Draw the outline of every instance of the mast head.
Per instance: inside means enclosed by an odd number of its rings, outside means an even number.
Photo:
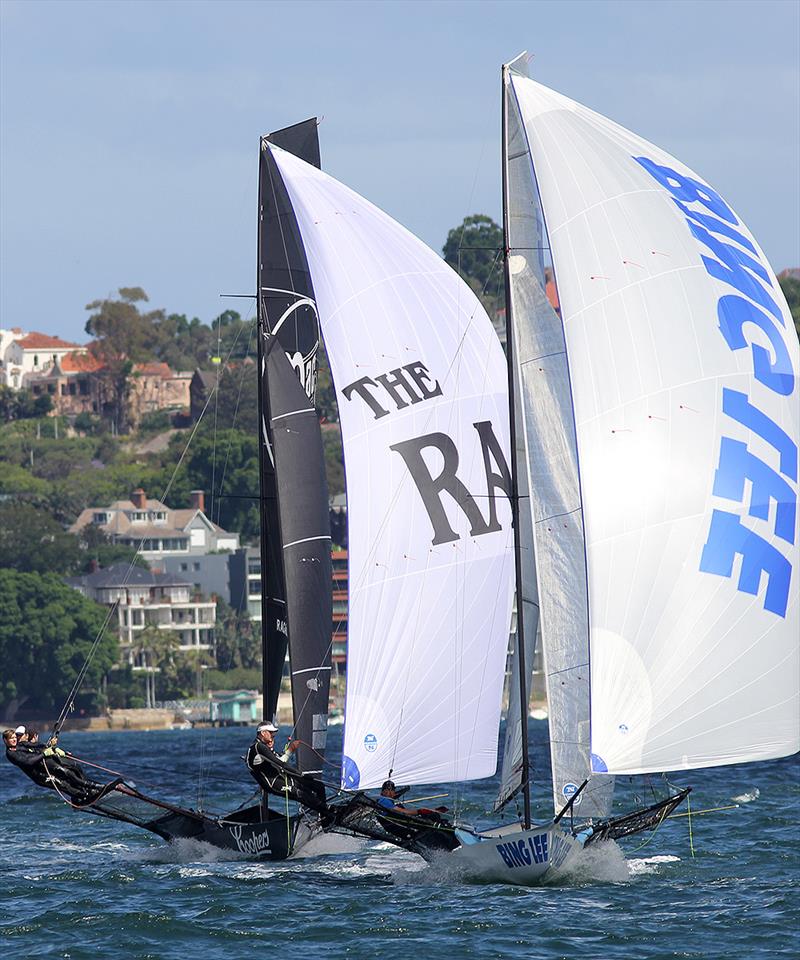
[[[529,77],[528,65],[533,55],[524,51],[515,58],[503,66],[503,70],[504,74],[508,74],[513,73],[520,76]]]

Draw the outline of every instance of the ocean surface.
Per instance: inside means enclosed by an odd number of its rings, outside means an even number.
[[[654,833],[596,849],[579,870],[547,886],[533,888],[464,882],[443,864],[429,866],[411,853],[327,836],[303,857],[278,864],[254,862],[189,842],[171,846],[134,827],[71,810],[53,792],[40,790],[4,760],[0,766],[2,913],[0,920],[0,956],[6,958],[217,960],[345,958],[571,958],[795,958],[800,956],[800,764],[794,759],[689,772],[671,779],[692,786],[692,816],[669,820]],[[64,734],[60,744],[83,758],[124,773],[145,792],[221,813],[240,805],[251,791],[242,759],[252,733],[244,728],[226,730]],[[464,784],[458,794],[447,788],[415,788],[408,797],[448,792],[434,803],[460,809],[466,819],[488,826],[494,783]],[[531,721],[530,731],[539,761],[536,811],[546,817],[546,721]],[[619,785],[620,813],[651,788],[640,779]]]

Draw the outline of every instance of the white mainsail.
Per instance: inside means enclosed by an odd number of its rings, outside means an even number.
[[[540,363],[539,377],[557,392],[566,386],[572,402],[563,419],[574,424],[579,482],[562,537],[574,536],[571,552],[579,557],[585,532],[585,587],[568,564],[550,574],[571,579],[574,597],[563,597],[584,610],[590,651],[592,764],[595,771],[630,774],[769,759],[800,749],[800,633],[798,591],[797,489],[800,407],[797,396],[798,344],[789,310],[770,266],[747,228],[719,195],[680,161],[607,119],[525,77],[511,73],[511,94],[521,115],[550,242],[564,330],[565,364]],[[544,630],[548,616],[538,539],[537,558]],[[543,340],[537,347],[543,357],[559,347]]]
[[[336,386],[344,442],[349,524],[349,608],[347,685],[342,784],[347,789],[374,787],[390,776],[401,782],[448,782],[491,776],[496,770],[498,733],[514,574],[510,494],[507,376],[503,353],[489,319],[473,293],[436,254],[380,210],[332,178],[283,151],[273,151],[296,214],[313,281],[320,320]]]
[[[546,240],[530,151],[514,93],[505,83],[506,228],[509,246],[508,267],[514,357],[519,393],[517,400],[524,430],[525,456],[521,464],[530,493],[530,520],[534,540],[542,625],[541,629],[547,691],[554,809],[558,812],[591,774],[589,731],[589,637],[583,517],[568,363],[561,319],[547,298],[544,255]],[[576,800],[575,812],[587,817],[608,816],[613,792],[613,779],[603,777],[592,781]]]

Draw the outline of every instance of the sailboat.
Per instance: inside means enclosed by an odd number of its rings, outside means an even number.
[[[264,780],[260,799],[219,816],[175,804],[144,793],[121,776],[107,783],[61,779],[52,760],[53,775],[46,783],[74,808],[132,824],[170,841],[189,839],[267,860],[283,860],[297,852],[321,831],[320,816],[326,809],[324,787],[310,785],[309,778],[322,775],[325,756],[331,663],[331,543],[322,441],[314,405],[320,332],[302,247],[266,144],[279,144],[318,168],[320,162],[316,119],[311,119],[261,138],[258,203],[258,345],[259,463],[261,521],[263,712],[264,720],[275,720],[286,654],[289,649],[294,720],[292,735],[298,742],[297,773]],[[74,689],[53,731],[57,738],[74,695]]]
[[[304,246],[339,403],[348,491],[350,541],[348,666],[341,787],[351,798],[334,805],[325,828],[384,839],[431,858],[444,852],[467,875],[513,883],[538,883],[586,848],[658,826],[690,792],[685,788],[648,807],[613,815],[613,777],[779,758],[798,750],[798,630],[796,510],[798,414],[795,392],[798,351],[787,306],[769,265],[751,235],[718,193],[677,160],[627,130],[526,78],[524,55],[503,69],[503,183],[509,367],[476,296],[428,248],[368,201],[287,151],[270,148]],[[520,822],[480,832],[463,823],[385,813],[366,792],[390,778],[404,784],[459,782],[494,775],[509,616],[515,579],[519,616],[500,808],[521,790],[525,812]],[[526,733],[530,663],[537,625],[541,631],[548,687],[554,817],[538,827],[531,823]],[[546,298],[546,253],[558,284],[559,313]]]

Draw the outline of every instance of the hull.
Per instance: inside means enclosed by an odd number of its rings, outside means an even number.
[[[470,836],[470,840],[452,852],[453,862],[465,878],[484,881],[530,885],[546,882],[570,856],[583,849],[584,839],[567,832],[553,824],[545,827],[535,827],[529,830],[521,830],[518,825]],[[462,835],[462,842],[468,838]]]
[[[285,860],[297,852],[321,830],[319,816],[309,810],[287,817],[279,812],[263,808],[257,804],[218,818],[193,810],[182,808],[145,795],[125,784],[116,782],[107,786],[89,803],[75,806],[115,820],[129,823],[152,832],[168,842],[183,840],[199,841],[221,849],[264,860],[277,861]]]
[[[190,839],[206,843],[218,848],[269,861],[279,861],[287,859],[300,850],[320,830],[317,816],[298,815],[287,819],[279,816],[266,820],[213,819],[204,817],[200,820],[173,813],[144,826],[169,842],[185,839]]]

